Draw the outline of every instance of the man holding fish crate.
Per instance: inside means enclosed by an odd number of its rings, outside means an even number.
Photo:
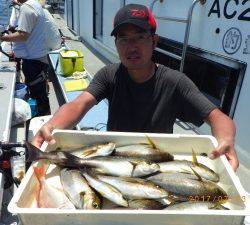
[[[107,128],[108,131],[141,132],[166,133],[172,133],[174,123],[177,118],[183,121],[192,123],[199,126],[204,122],[208,123],[211,127],[212,133],[217,139],[218,143],[218,147],[212,151],[209,157],[213,160],[224,153],[235,171],[239,164],[237,156],[234,147],[234,141],[236,130],[234,122],[228,116],[223,113],[201,93],[191,80],[181,72],[173,70],[165,66],[155,63],[152,59],[153,52],[158,40],[158,36],[156,33],[156,22],[150,10],[145,5],[129,4],[121,8],[117,13],[114,19],[114,28],[111,35],[115,37],[115,43],[121,62],[116,64],[108,65],[101,69],[94,77],[87,89],[73,101],[62,106],[54,115],[38,132],[34,138],[33,143],[39,148],[44,141],[53,143],[52,131],[56,128],[63,129],[73,128],[84,115],[95,105],[103,99],[107,98],[109,103],[109,114]]]

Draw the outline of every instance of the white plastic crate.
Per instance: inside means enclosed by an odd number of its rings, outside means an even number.
[[[198,225],[202,224],[205,225],[219,224],[228,225],[239,225],[243,223],[245,215],[250,215],[250,211],[247,208],[247,203],[242,200],[247,195],[224,155],[215,160],[204,160],[204,157],[198,156],[198,161],[205,164],[220,174],[220,181],[218,184],[226,191],[229,196],[230,201],[225,205],[232,210],[181,211],[153,210],[109,210],[105,209],[99,210],[73,210],[51,209],[32,208],[35,199],[34,190],[37,181],[33,174],[33,168],[29,169],[18,190],[12,199],[8,207],[9,211],[17,214],[24,225],[46,225],[50,224],[57,225],[69,224],[74,225],[115,225],[119,224],[126,225]],[[146,134],[138,133],[98,132],[92,131],[79,131],[55,130],[54,134],[57,144],[53,146],[43,146],[46,151],[54,150],[57,147],[72,149],[80,146],[103,142],[111,141],[115,142],[117,146],[126,144],[147,142]],[[159,134],[148,134],[160,149],[165,149],[179,159],[191,159],[191,149],[193,148],[198,155],[201,153],[209,153],[217,144],[216,139],[211,136]],[[60,178],[47,173],[48,181],[54,184],[60,184],[56,181]],[[55,166],[51,165],[48,171],[51,171],[56,174]]]
[[[44,116],[36,117],[32,118],[29,125],[28,136],[28,140],[31,141],[32,141],[32,140],[36,134],[39,129],[47,122],[51,119],[52,115],[46,115],[48,116]]]

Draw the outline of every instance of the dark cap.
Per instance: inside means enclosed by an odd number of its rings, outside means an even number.
[[[111,36],[116,35],[117,32],[119,28],[123,25],[128,23],[131,24],[135,25],[143,29],[152,33],[155,33],[156,29],[156,22],[154,17],[149,8],[143,5],[137,4],[128,4],[121,8],[117,13],[114,19],[113,30],[111,33]]]

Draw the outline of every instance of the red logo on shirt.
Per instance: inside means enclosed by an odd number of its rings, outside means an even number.
[[[131,12],[131,16],[134,17],[145,17],[146,15],[145,11],[136,9],[132,9]]]

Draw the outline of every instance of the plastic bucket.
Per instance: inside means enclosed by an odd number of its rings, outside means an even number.
[[[28,101],[27,101],[30,106],[31,110],[32,118],[36,116],[38,113],[37,103],[35,99],[29,98]]]
[[[16,98],[25,99],[25,98],[27,94],[27,86],[25,84],[21,83],[16,83],[15,88],[15,93],[14,95]]]
[[[80,71],[80,72],[84,71],[83,62],[83,55],[81,51],[75,50],[64,50],[60,52],[60,58],[61,72],[63,76],[68,77],[66,76],[70,76],[76,71]]]

